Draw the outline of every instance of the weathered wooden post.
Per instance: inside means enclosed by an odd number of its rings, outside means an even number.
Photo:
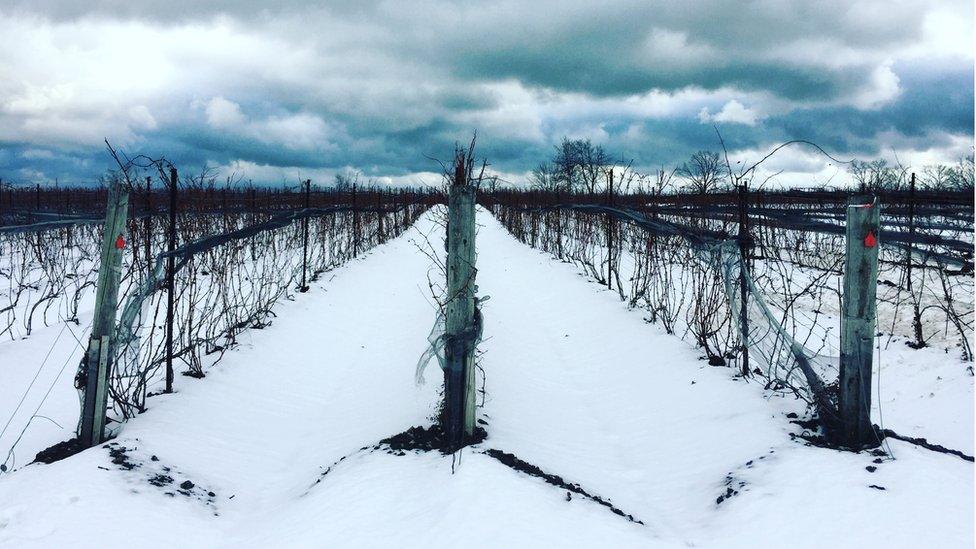
[[[839,390],[840,442],[851,447],[861,448],[876,446],[879,442],[870,419],[872,362],[875,334],[876,304],[876,291],[878,267],[879,229],[880,206],[875,198],[862,197],[853,197],[847,209],[846,250],[847,256],[844,274],[841,327],[841,349],[839,379]]]
[[[80,439],[82,444],[88,447],[98,445],[103,441],[106,415],[109,375],[114,359],[115,322],[121,271],[122,254],[126,243],[125,234],[128,205],[128,189],[119,181],[111,183],[109,189],[103,237],[101,247],[101,258],[97,281],[94,316],[86,358],[86,375]]]
[[[175,258],[173,254],[176,247],[176,228],[177,188],[178,177],[176,168],[171,166],[169,191],[170,195],[168,239],[167,276],[167,306],[166,329],[166,370],[165,393],[172,393],[174,380],[173,361],[173,337],[175,286]]]
[[[448,198],[447,255],[447,299],[445,315],[445,363],[445,401],[443,425],[448,440],[454,448],[462,446],[464,438],[473,435],[475,430],[475,370],[474,349],[476,336],[475,303],[476,254],[475,249],[475,188],[467,171],[466,158],[462,152],[456,159],[455,171]]]

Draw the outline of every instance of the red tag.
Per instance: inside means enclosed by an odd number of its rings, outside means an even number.
[[[870,248],[874,248],[877,244],[877,240],[874,235],[873,231],[869,231],[867,235],[864,239],[864,243],[865,247]]]
[[[124,248],[126,243],[124,237],[120,234],[115,241],[115,248],[118,249],[122,249]]]

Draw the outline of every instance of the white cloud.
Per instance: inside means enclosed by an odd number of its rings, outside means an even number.
[[[334,148],[333,144],[329,142],[330,129],[327,123],[319,117],[308,113],[300,113],[252,119],[243,114],[240,104],[217,95],[205,103],[204,110],[207,124],[212,128],[225,133],[231,138],[241,136],[257,140],[266,143],[280,145],[293,149],[315,150]]]
[[[216,129],[238,129],[243,126],[246,120],[238,104],[228,100],[221,96],[213,97],[206,105],[205,110],[208,125]]]
[[[704,107],[699,111],[698,116],[699,120],[703,123],[715,122],[722,123],[734,123],[752,126],[756,124],[759,117],[756,111],[747,107],[737,100],[733,99],[724,104],[720,111],[714,114],[710,113],[708,108]]]
[[[850,103],[861,110],[876,109],[894,100],[900,92],[900,81],[898,77],[892,70],[890,62],[877,67],[873,72],[863,87],[856,92],[850,99]]]

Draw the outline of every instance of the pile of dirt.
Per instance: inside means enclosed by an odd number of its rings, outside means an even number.
[[[414,426],[403,432],[380,441],[378,447],[379,449],[386,448],[391,454],[403,455],[403,451],[439,451],[445,454],[451,454],[460,449],[449,442],[445,433],[440,425],[435,424],[429,427]],[[486,439],[487,433],[483,427],[476,427],[473,436],[464,439],[462,446],[478,444]]]
[[[33,462],[49,464],[56,462],[81,452],[87,448],[78,438],[73,438],[56,444],[37,453]]]

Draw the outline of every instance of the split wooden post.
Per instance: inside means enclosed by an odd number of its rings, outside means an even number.
[[[125,233],[128,208],[128,189],[120,182],[113,182],[109,188],[96,291],[95,309],[87,354],[87,367],[80,438],[82,444],[88,447],[100,444],[104,439],[109,377],[114,359],[115,325],[123,250],[126,244]]]
[[[843,444],[859,448],[876,446],[879,442],[870,420],[871,402],[871,384],[876,317],[876,297],[878,265],[880,206],[875,197],[853,197],[847,209],[846,250],[847,255],[844,274],[841,327],[841,352],[839,370],[839,393],[840,439]]]
[[[475,410],[476,396],[474,346],[473,340],[476,334],[475,305],[476,286],[475,219],[475,188],[470,182],[463,159],[457,162],[448,200],[447,255],[447,300],[445,315],[445,334],[447,341],[445,348],[445,402],[443,424],[448,439],[454,447],[460,447],[465,437],[473,436],[475,429]]]

